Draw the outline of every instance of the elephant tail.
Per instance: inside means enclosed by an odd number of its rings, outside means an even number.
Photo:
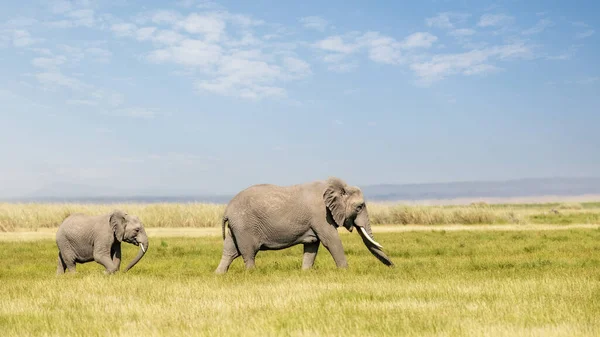
[[[223,240],[225,240],[225,236],[226,236],[225,230],[226,222],[228,222],[228,217],[226,216],[224,216],[222,220],[222,234]]]

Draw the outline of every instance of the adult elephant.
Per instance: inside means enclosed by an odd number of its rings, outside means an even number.
[[[348,185],[339,178],[332,177],[325,181],[319,181],[289,186],[280,186],[268,184],[254,185],[238,193],[228,204],[223,217],[222,228],[224,243],[222,258],[215,272],[219,274],[226,273],[233,260],[241,255],[248,270],[255,266],[255,256],[259,250],[280,250],[299,244],[304,244],[302,269],[308,269],[313,266],[320,243],[328,250],[339,268],[347,268],[347,262],[337,227],[342,226],[351,232],[355,226],[363,241],[371,253],[387,266],[393,266],[393,263],[382,250],[382,246],[373,239],[368,212],[362,192],[358,187]],[[225,224],[229,223],[230,235],[225,235]]]
[[[124,241],[131,244],[139,245],[140,249],[137,255],[124,270],[127,271],[137,264],[145,254],[148,248],[148,237],[145,231],[143,224],[137,216],[130,215],[121,210],[115,210],[108,214],[93,216],[78,213],[68,216],[61,224],[56,234],[56,243],[59,250],[57,274],[63,274],[67,268],[69,272],[75,272],[77,263],[85,263],[94,261],[104,266],[106,270],[105,273],[112,274],[120,269],[121,255],[121,242]]]

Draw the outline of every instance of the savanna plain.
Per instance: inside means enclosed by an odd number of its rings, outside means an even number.
[[[349,265],[348,269],[337,269],[328,251],[320,247],[314,269],[301,272],[302,245],[279,251],[259,252],[255,270],[245,271],[241,259],[236,259],[226,275],[213,274],[221,256],[220,222],[224,206],[205,204],[132,204],[110,205],[72,204],[0,204],[0,331],[6,336],[402,336],[600,336],[600,203],[506,204],[476,204],[457,206],[413,206],[373,203],[368,205],[374,236],[397,266],[390,268],[383,265],[369,253],[358,235],[339,228]],[[141,217],[151,238],[147,255],[130,272],[105,275],[102,266],[93,262],[77,266],[77,273],[56,276],[57,250],[53,236],[62,219],[73,212],[100,214],[119,208]],[[123,262],[127,262],[137,253],[137,247],[123,243]]]

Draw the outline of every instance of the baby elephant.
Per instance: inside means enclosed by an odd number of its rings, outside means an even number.
[[[63,274],[67,268],[69,272],[75,272],[76,263],[84,263],[94,261],[104,266],[108,275],[120,270],[121,254],[121,242],[124,241],[135,245],[139,245],[140,249],[137,255],[127,267],[125,271],[130,269],[139,262],[148,249],[148,237],[138,216],[130,215],[120,210],[115,210],[111,213],[97,216],[91,216],[78,213],[68,216],[61,224],[56,234],[56,242],[59,250],[57,274]]]

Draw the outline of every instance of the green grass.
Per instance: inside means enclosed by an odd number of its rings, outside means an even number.
[[[321,247],[314,271],[300,271],[302,246],[280,251],[258,252],[256,270],[245,272],[241,258],[234,262],[228,274],[221,276],[212,274],[220,258],[222,243],[219,237],[189,238],[152,238],[147,256],[131,272],[107,276],[100,265],[93,263],[78,265],[78,274],[56,277],[56,245],[50,240],[27,242],[0,242],[0,330],[3,336],[304,336],[593,336],[600,333],[600,230],[575,230],[522,232],[488,231],[379,233],[375,236],[398,266],[393,269],[385,267],[369,254],[356,233],[343,233],[342,238],[350,267],[346,270],[336,269],[329,253]],[[135,256],[136,247],[124,244],[124,262]]]

